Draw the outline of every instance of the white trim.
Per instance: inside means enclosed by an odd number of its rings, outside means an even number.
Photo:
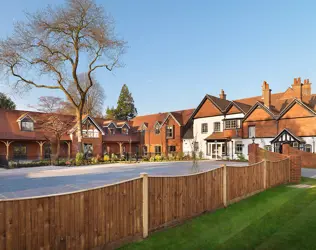
[[[19,122],[23,121],[26,117],[30,118],[35,124],[37,122],[27,113],[25,114],[24,115],[19,117],[16,121]]]
[[[167,116],[163,122],[162,122],[161,126],[164,125],[164,124],[167,120],[169,117],[170,116],[176,121],[179,126],[181,126],[181,125],[177,119],[173,116],[171,112],[169,112]]]

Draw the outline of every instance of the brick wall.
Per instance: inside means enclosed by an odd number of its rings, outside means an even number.
[[[287,156],[286,155],[273,152],[265,150],[259,147],[259,144],[254,144],[254,143],[248,145],[248,154],[249,164],[253,164],[261,161],[265,159],[269,161],[277,161],[282,160],[287,158]]]
[[[303,157],[297,153],[298,154],[292,154],[289,152],[293,152],[288,144],[284,144],[283,147],[283,154],[268,151],[261,148],[260,148],[258,144],[252,144],[248,145],[248,154],[249,164],[253,164],[259,162],[260,162],[265,159],[265,160],[270,161],[279,161],[285,159],[289,157],[290,159],[290,182],[293,183],[299,183],[301,178],[301,174],[302,160]]]
[[[287,155],[294,156],[301,156],[302,160],[302,167],[307,168],[316,168],[316,154],[302,151],[294,148],[289,145],[283,145],[283,153]]]

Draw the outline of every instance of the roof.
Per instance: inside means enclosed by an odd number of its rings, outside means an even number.
[[[212,134],[205,139],[206,141],[215,140],[227,140],[230,138],[226,136],[224,136],[224,132],[213,132]]]
[[[36,124],[35,127],[35,131],[21,131],[19,125],[18,120],[26,114],[31,116],[33,120],[40,119],[41,116],[47,116],[47,114],[38,112],[27,111],[21,110],[10,110],[0,109],[0,119],[1,123],[0,130],[0,140],[47,140],[48,133],[44,131],[40,130],[36,130]],[[69,119],[70,121],[74,121],[74,125],[75,123],[74,116],[62,115],[63,119]],[[68,139],[69,137],[65,135],[62,139]]]
[[[185,110],[173,111],[169,112],[153,114],[148,115],[138,116],[132,119],[131,122],[133,127],[136,127],[141,128],[142,124],[146,124],[147,128],[151,130],[153,129],[157,122],[158,122],[162,124],[170,114],[177,121],[180,126],[184,126],[189,120],[191,116],[194,111],[194,109],[187,109]]]
[[[213,102],[215,106],[216,105],[223,113],[229,105],[230,105],[231,101],[224,99],[223,99],[210,95],[207,94],[207,98]]]
[[[271,142],[272,143],[276,142],[282,135],[283,137],[283,134],[288,134],[292,136],[294,140],[295,140],[301,143],[305,143],[305,142],[301,137],[297,136],[288,129],[286,128],[282,130]]]

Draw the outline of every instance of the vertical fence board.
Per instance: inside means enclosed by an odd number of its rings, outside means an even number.
[[[142,177],[132,180],[100,188],[69,194],[35,198],[0,201],[0,250],[12,249],[86,249],[110,247],[121,242],[140,238],[143,234],[143,182]],[[223,167],[206,172],[185,176],[176,176],[148,177],[148,228],[149,232],[183,221],[208,211],[214,210],[224,206],[223,194],[224,190],[223,183],[224,172]],[[278,162],[266,162],[266,174],[264,179],[264,163],[241,167],[233,167],[227,166],[226,173],[227,202],[231,203],[265,189],[265,183],[267,188],[284,183],[289,182],[290,160],[286,159]]]

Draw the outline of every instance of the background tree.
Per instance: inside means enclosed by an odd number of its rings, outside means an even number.
[[[83,114],[87,114],[92,116],[95,117],[101,117],[102,115],[103,108],[105,97],[104,89],[103,88],[97,80],[93,77],[92,76],[93,84],[92,86],[87,92],[86,98],[83,109]],[[70,85],[68,90],[73,99],[78,106],[80,102],[80,95],[79,95],[75,85]],[[89,82],[88,77],[86,73],[79,75],[79,83],[82,89],[85,90],[89,87]],[[76,106],[74,106],[69,100],[69,102],[65,104],[65,111],[70,114],[74,114],[76,110]]]
[[[14,85],[20,89],[24,87],[28,88],[32,87],[63,91],[66,96],[76,109],[79,150],[83,152],[82,143],[82,116],[87,94],[94,83],[91,75],[98,69],[103,68],[109,71],[120,65],[119,60],[124,50],[125,42],[117,38],[114,34],[114,28],[112,20],[104,14],[104,9],[95,4],[93,0],[68,0],[64,6],[55,7],[48,7],[33,14],[27,14],[27,21],[15,24],[13,34],[4,40],[0,40],[0,65],[4,71],[8,74],[10,80],[14,80]],[[79,79],[79,63],[81,69],[87,68],[82,72],[87,72],[88,86],[85,90],[81,87]],[[80,101],[76,102],[68,90],[73,84],[80,97]],[[32,77],[27,74],[30,73]]]
[[[121,90],[120,94],[115,111],[115,115],[116,119],[121,120],[129,120],[133,118],[137,115],[137,110],[134,103],[134,100],[131,93],[130,93],[128,88],[126,84],[124,84]]]
[[[62,98],[47,96],[43,96],[45,97],[40,97],[38,103],[36,107],[37,110],[45,113],[37,113],[34,117],[36,121],[37,128],[43,131],[47,140],[51,143],[54,157],[53,160],[58,159],[60,154],[60,144],[62,136],[66,134],[75,124],[75,116],[69,116],[62,114],[64,107],[64,102]]]
[[[116,119],[116,109],[112,106],[110,109],[109,105],[106,110],[105,118],[108,119]]]
[[[15,110],[16,108],[16,104],[10,99],[12,98],[10,98],[3,93],[0,92],[0,108],[11,110]]]

